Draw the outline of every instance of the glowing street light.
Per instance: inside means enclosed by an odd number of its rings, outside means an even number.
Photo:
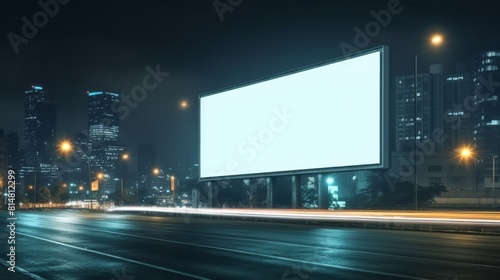
[[[131,155],[127,153],[125,153],[121,155],[122,160],[126,161],[127,163],[130,159]],[[139,201],[139,187],[137,183],[136,185],[136,202],[138,205]],[[124,194],[123,187],[123,178],[121,178],[121,190],[122,202],[124,197],[123,192]]]
[[[470,159],[468,158],[472,157],[473,153],[471,148],[469,147],[464,147],[460,149],[459,150],[459,154],[462,159]]]
[[[417,147],[417,122],[418,118],[417,111],[417,91],[418,85],[417,87],[418,69],[418,52],[421,47],[430,43],[431,44],[437,46],[443,44],[443,36],[439,34],[436,34],[431,37],[429,41],[424,42],[424,44],[418,46],[415,51],[414,56],[414,105],[413,120],[414,134],[413,138],[414,144],[414,159],[413,157],[414,163],[414,194],[415,210],[419,209],[418,208],[418,202],[417,195],[418,197],[417,167],[417,151],[416,153]]]
[[[497,156],[494,154],[489,154],[492,158],[492,178],[493,198],[493,210],[496,210],[496,197],[495,178],[495,160]],[[459,150],[459,154],[462,159],[468,159],[472,157],[475,154],[473,150],[469,147],[464,147],[460,149]]]
[[[176,205],[175,201],[176,203],[175,190],[176,190],[175,185],[175,177],[173,174],[171,177],[170,175],[171,185],[171,190],[172,190],[174,209]]]
[[[60,151],[64,153],[66,153],[72,151],[73,149],[71,142],[70,142],[66,140],[64,140],[60,145]]]
[[[91,203],[90,207],[90,211],[92,211],[93,207],[92,192],[92,185],[91,172],[90,161],[87,155],[82,151],[80,147],[76,146],[75,147],[77,152],[81,153],[83,158],[86,160],[88,169],[88,185],[90,192],[90,201]],[[59,146],[59,150],[63,153],[69,153],[74,151],[74,148],[71,142],[67,140],[63,140]]]
[[[439,44],[443,43],[443,36],[440,34],[436,34],[431,37],[431,43],[434,45],[441,45]]]
[[[180,103],[180,107],[184,109],[189,107],[189,105],[188,101],[184,100],[183,99]]]

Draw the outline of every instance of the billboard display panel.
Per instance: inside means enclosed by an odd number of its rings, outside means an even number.
[[[387,167],[388,121],[387,95],[388,77],[388,47],[380,47],[345,58],[327,62],[248,84],[218,91],[200,96],[200,138],[199,155],[201,180],[224,178],[243,178],[344,170],[354,170]]]

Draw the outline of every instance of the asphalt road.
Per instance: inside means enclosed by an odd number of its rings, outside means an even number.
[[[6,213],[2,213],[1,255],[4,259],[0,279],[90,279],[123,280],[158,279],[287,279],[292,280],[329,279],[500,279],[500,237],[489,235],[339,228],[305,225],[180,217],[159,217],[111,213],[92,213],[68,210],[48,210],[44,211],[18,211],[15,230],[16,248],[16,273],[7,271],[8,235]]]

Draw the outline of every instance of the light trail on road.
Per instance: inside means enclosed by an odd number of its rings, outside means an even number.
[[[419,212],[403,211],[399,212],[395,211],[332,211],[310,210],[282,210],[278,209],[274,210],[250,209],[216,209],[182,208],[150,207],[130,206],[124,206],[107,209],[111,212],[141,212],[164,213],[169,213],[185,215],[221,216],[226,217],[248,217],[267,218],[290,219],[302,220],[306,219],[320,221],[360,221],[364,222],[369,221],[404,222],[429,223],[468,224],[487,225],[500,226],[500,214],[493,212],[469,212],[465,213],[459,212]]]

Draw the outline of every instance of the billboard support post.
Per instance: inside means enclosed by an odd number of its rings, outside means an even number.
[[[212,208],[213,206],[213,199],[212,186],[212,182],[208,182],[207,184],[207,188],[208,204],[208,208]]]
[[[322,175],[323,174],[318,174],[317,177],[318,197],[318,208],[321,209],[328,209],[328,204],[326,184],[324,184],[324,179]]]
[[[266,177],[267,195],[266,199],[267,203],[267,208],[273,208],[274,206],[274,200],[273,202],[274,196],[273,197],[274,190],[273,192],[274,186],[273,182],[274,183],[272,178],[268,177],[267,179]]]
[[[292,208],[294,209],[298,209],[302,208],[301,201],[300,185],[301,177],[300,175],[293,175],[291,179],[292,197]]]

